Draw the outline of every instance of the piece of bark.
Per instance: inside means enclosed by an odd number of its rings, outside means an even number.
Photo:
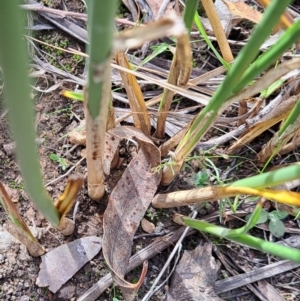
[[[278,291],[270,284],[266,281],[264,280],[258,281],[257,286],[257,287],[267,300],[278,301],[284,301],[284,299]]]
[[[206,244],[203,246],[199,246],[195,249],[191,251],[184,251],[183,255],[172,277],[171,284],[165,300],[168,301],[221,301],[214,291],[213,286],[215,282],[220,265],[211,255],[212,248],[212,244]]]

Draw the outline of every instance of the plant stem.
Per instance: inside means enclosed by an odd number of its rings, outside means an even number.
[[[88,53],[89,51],[88,70],[88,80],[84,98],[87,136],[86,141],[87,147],[88,189],[89,196],[95,200],[101,199],[105,192],[104,183],[104,177],[103,164],[105,137],[109,106],[111,95],[110,62],[111,62],[113,34],[113,24],[117,4],[117,0],[105,1],[88,0],[88,18],[89,40]]]

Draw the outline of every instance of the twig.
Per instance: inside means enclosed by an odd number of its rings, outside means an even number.
[[[147,301],[153,295],[156,290],[156,288],[155,288],[162,276],[165,272],[171,261],[178,251],[182,246],[182,242],[185,237],[190,229],[191,228],[187,227],[182,234],[180,238],[176,244],[167,261],[162,269],[160,273],[156,278],[153,284],[148,292],[144,297],[142,300],[143,301]],[[191,217],[194,218],[195,218],[198,212],[195,209],[193,212],[192,210]]]
[[[277,262],[255,270],[253,270],[247,273],[241,274],[222,280],[217,281],[214,286],[215,292],[219,294],[242,286],[248,284],[267,278],[277,275],[295,268],[299,267],[300,265],[299,263],[292,262],[288,260],[283,260],[278,262]]]
[[[170,0],[164,0],[159,9],[157,15],[156,19],[158,19],[164,15],[166,9],[170,2]]]
[[[52,184],[57,182],[65,177],[71,173],[71,170],[72,172],[75,168],[77,166],[86,158],[84,157],[82,158],[75,164],[64,174],[52,180],[45,184],[45,188],[46,187]]]
[[[62,10],[55,9],[47,7],[46,7],[41,3],[36,2],[31,0],[31,4],[26,4],[20,5],[21,8],[25,10],[46,13],[50,13],[56,15],[60,16],[58,17],[64,18],[68,16],[86,21],[87,19],[87,14],[85,13],[80,13]],[[126,25],[136,26],[136,23],[128,20],[127,19],[115,18],[115,22]]]

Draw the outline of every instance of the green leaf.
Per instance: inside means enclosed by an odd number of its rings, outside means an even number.
[[[276,237],[278,238],[283,236],[285,232],[285,228],[283,222],[278,219],[271,218],[269,224],[269,229],[272,234]]]
[[[195,186],[198,188],[203,186],[207,181],[209,176],[207,172],[206,171],[202,172],[204,171],[199,171],[198,173],[193,175],[194,181]]]
[[[276,210],[272,211],[270,214],[269,212],[270,218],[270,219],[273,218],[279,220],[286,218],[289,214],[285,211],[281,210]]]
[[[260,224],[265,223],[268,219],[268,217],[269,213],[267,211],[263,210],[262,211],[258,220],[256,223],[256,224]],[[250,214],[246,216],[245,219],[247,221],[248,221],[251,215],[252,214]]]
[[[59,156],[53,153],[49,156],[50,158],[50,159],[56,162],[58,162],[60,158]]]

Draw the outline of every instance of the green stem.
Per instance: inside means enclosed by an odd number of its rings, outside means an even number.
[[[240,187],[244,187],[255,188],[259,189],[268,187],[272,186],[276,186],[300,178],[300,164],[296,164],[289,166],[285,167],[275,170],[267,172],[248,178],[239,180],[232,183],[227,186]]]
[[[88,108],[91,115],[94,119],[99,115],[99,110],[102,100],[99,95],[102,95],[102,84],[105,62],[109,59],[110,61],[112,47],[114,23],[115,14],[118,1],[117,0],[103,1],[87,0],[88,8],[88,17],[89,39],[90,44],[88,47],[89,58],[88,85],[89,93]]]
[[[182,217],[183,222],[188,226],[197,230],[212,234],[249,247],[264,252],[266,252],[279,257],[297,262],[300,262],[300,250],[289,247],[284,246],[257,238],[247,234],[241,234],[236,236],[229,233],[236,230],[231,230],[202,221],[186,217]]]

